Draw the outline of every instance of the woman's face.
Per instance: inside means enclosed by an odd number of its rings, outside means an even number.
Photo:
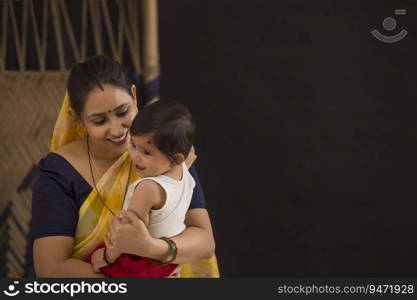
[[[124,89],[112,85],[104,84],[102,90],[98,87],[91,91],[87,96],[86,102],[83,111],[81,115],[81,119],[88,133],[91,142],[97,150],[105,151],[109,154],[119,155],[128,149],[128,132],[137,111],[135,86],[132,86],[131,95]]]

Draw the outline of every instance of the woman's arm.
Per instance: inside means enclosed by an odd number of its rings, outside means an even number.
[[[215,243],[210,220],[207,209],[197,208],[196,209],[192,209],[187,212],[185,221],[186,229],[184,232],[177,236],[172,238],[177,245],[178,249],[177,257],[174,263],[188,263],[213,256],[215,249]]]
[[[195,167],[191,167],[190,172],[196,182],[189,210],[186,214],[185,219],[186,230],[178,236],[172,238],[177,245],[178,250],[177,257],[174,263],[188,263],[202,259],[211,257],[214,253],[215,245],[212,229],[209,216],[205,206],[204,196]],[[119,218],[114,218],[108,234],[109,239],[106,239],[106,246],[111,249],[112,247],[124,253],[128,253],[151,258],[163,261],[169,257],[169,247],[167,243],[160,239],[152,238],[145,225],[135,213],[131,211],[122,211],[122,215],[126,217],[131,223],[126,224],[122,224]]]
[[[66,236],[49,236],[45,237],[39,238],[34,241],[33,250],[35,270],[38,277],[80,277],[103,278],[104,274],[94,272],[92,265],[86,262],[76,259],[71,258],[74,238]]]
[[[145,225],[133,211],[121,211],[122,216],[130,220],[131,223],[126,224],[122,224],[119,218],[114,218],[109,233],[110,239],[106,239],[106,247],[125,253],[128,253],[151,258],[163,261],[169,257],[169,247],[167,243],[160,239],[153,238],[149,233]],[[172,238],[176,243],[178,250],[177,256],[174,262],[178,264],[191,262],[210,257],[214,254],[215,244],[209,217],[206,209],[199,208],[187,211],[185,222],[187,228],[184,232],[177,236]]]

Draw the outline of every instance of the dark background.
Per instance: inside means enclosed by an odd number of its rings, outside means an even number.
[[[204,188],[215,234],[220,271],[223,277],[358,276],[416,276],[417,264],[417,43],[417,0],[267,0],[245,1],[217,0],[203,1],[181,0],[159,0],[159,13],[161,64],[161,94],[185,103],[193,113],[197,126],[196,142],[198,171]],[[370,33],[374,28],[387,35],[394,35],[404,28],[409,32],[406,38],[397,43],[389,44],[378,41]],[[384,31],[382,21],[387,17],[394,17],[399,24],[393,32]],[[14,49],[8,49],[7,69],[18,69]],[[72,16],[80,11],[80,1],[67,1],[68,10]],[[58,56],[48,55],[47,69],[58,69]],[[35,56],[28,55],[28,68],[38,68]],[[48,52],[54,52],[53,33],[49,34]],[[394,16],[394,9],[407,9],[407,16]],[[15,1],[16,16],[21,19],[20,1]],[[70,52],[65,57],[68,68],[74,59]],[[64,45],[69,49],[68,37],[63,35]],[[124,65],[132,64],[126,52]],[[93,43],[89,43],[88,53],[94,53]],[[34,44],[33,37],[29,35],[28,45]],[[34,5],[40,17],[41,5]],[[14,37],[10,23],[8,37]]]
[[[161,94],[185,103],[191,110],[197,123],[196,146],[198,157],[197,165],[214,229],[221,275],[225,277],[310,276],[415,276],[417,268],[417,87],[416,39],[417,25],[417,1],[334,1],[328,0],[232,1],[228,0],[206,1],[179,0],[159,2],[161,61]],[[374,28],[387,35],[394,35],[404,28],[410,32],[401,42],[390,44],[378,41],[370,33]],[[381,26],[385,17],[394,17],[398,24],[394,31],[388,32]],[[394,9],[407,9],[407,16],[395,16]]]

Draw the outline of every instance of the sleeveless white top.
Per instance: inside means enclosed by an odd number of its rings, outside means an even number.
[[[185,163],[182,163],[182,179],[178,181],[167,176],[161,175],[153,177],[145,177],[137,180],[129,186],[123,206],[123,209],[127,209],[131,200],[135,189],[139,183],[145,180],[152,180],[158,183],[164,190],[166,194],[166,201],[163,207],[157,210],[151,210],[150,214],[149,223],[147,227],[150,233],[154,238],[171,237],[178,235],[185,230],[185,215],[188,210],[191,200],[195,183],[194,179],[189,172]]]

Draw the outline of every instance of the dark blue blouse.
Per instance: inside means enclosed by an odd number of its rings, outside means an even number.
[[[64,158],[58,154],[54,153],[50,153],[41,160],[38,165],[38,178],[33,191],[32,200],[32,219],[31,230],[33,239],[48,236],[69,236],[74,237],[78,220],[78,213],[81,206],[90,193],[92,188],[71,164]],[[200,208],[206,208],[204,195],[202,189],[195,167],[190,167],[190,172],[195,180],[196,184],[189,209]]]

